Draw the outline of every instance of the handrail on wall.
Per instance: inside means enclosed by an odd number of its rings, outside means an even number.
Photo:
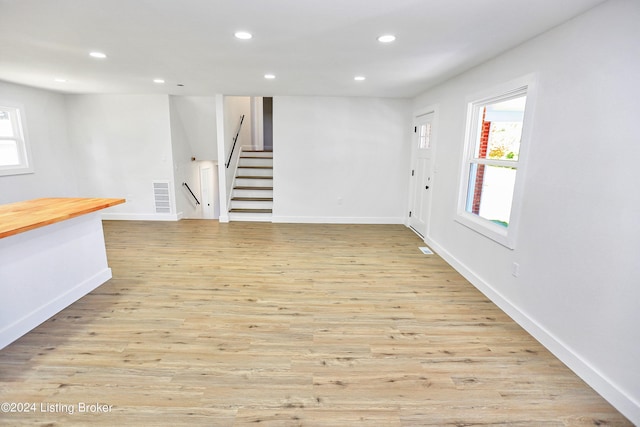
[[[186,187],[191,195],[192,195],[195,200],[197,205],[201,204],[186,182],[182,182],[184,183],[182,185]]]
[[[240,120],[237,131],[234,138],[233,139],[233,146],[228,160],[226,164],[226,168],[228,168],[231,162],[232,158],[235,148],[240,132],[244,119],[245,115],[241,115]]]

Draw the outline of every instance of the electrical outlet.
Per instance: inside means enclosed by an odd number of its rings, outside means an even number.
[[[512,274],[514,277],[518,277],[520,272],[520,267],[519,263],[514,262],[512,265]]]

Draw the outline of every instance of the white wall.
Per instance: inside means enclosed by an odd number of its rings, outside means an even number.
[[[0,176],[0,204],[8,203],[43,197],[78,197],[78,191],[74,170],[74,164],[68,136],[65,100],[63,95],[51,92],[0,81],[0,105],[21,106],[26,124],[26,136],[30,142],[34,173],[21,175]]]
[[[179,218],[198,218],[202,216],[201,206],[196,203],[183,183],[187,183],[192,190],[197,194],[201,191],[198,181],[198,169],[191,160],[193,151],[191,147],[183,121],[180,115],[178,98],[174,96],[169,96],[170,119],[172,154],[174,161],[174,190],[176,197],[176,210]]]
[[[68,95],[67,100],[70,136],[76,163],[79,195],[83,197],[124,197],[128,202],[110,209],[109,218],[118,219],[176,219],[175,194],[171,215],[156,214],[153,200],[152,181],[174,181],[168,96],[162,95]]]
[[[224,158],[219,161],[220,166],[225,172],[226,196],[228,200],[231,193],[235,171],[234,167],[237,163],[237,157],[241,146],[251,146],[252,142],[251,121],[251,97],[224,96]],[[241,115],[245,116],[233,155],[234,156],[228,169],[226,165],[233,146],[233,139],[238,129]]]
[[[237,149],[240,145],[245,146],[251,146],[252,142],[251,127],[251,97],[228,96],[224,96],[224,102],[225,140],[225,152],[229,153],[233,144],[232,140],[238,128],[241,114],[245,116],[239,137]]]
[[[202,206],[196,202],[183,183],[187,183],[200,202],[202,198],[200,179],[200,168],[205,161],[211,168],[217,158],[216,107],[215,97],[170,96],[171,138],[174,162],[176,205],[179,217],[190,218],[203,218]],[[214,180],[217,191],[217,176]],[[197,158],[193,162],[192,158]]]
[[[629,0],[613,0],[487,63],[417,97],[414,110],[437,104],[436,176],[433,187],[433,207],[427,241],[473,282],[634,422],[640,424],[640,197],[637,172],[640,149],[637,124],[640,113],[640,25],[640,2]],[[515,250],[511,251],[476,233],[454,221],[465,130],[466,99],[469,95],[533,72],[538,78],[538,93],[533,122],[533,132],[525,181],[524,207]],[[518,278],[511,275],[513,261],[521,264]]]
[[[264,97],[250,97],[251,109],[251,144],[254,149],[259,150],[264,150],[264,125],[263,121],[264,115],[263,107]]]
[[[406,217],[411,125],[409,100],[389,99],[321,97],[275,97],[273,101],[274,179],[273,221],[312,222],[395,223],[403,223]]]
[[[175,117],[182,125],[186,139],[191,151],[191,155],[198,160],[202,160],[213,161],[217,160],[217,143],[216,110],[215,97],[205,96],[170,96],[172,110],[172,120]]]

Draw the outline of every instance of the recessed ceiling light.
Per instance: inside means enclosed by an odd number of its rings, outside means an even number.
[[[264,77],[266,79],[274,79],[277,77],[273,74],[265,74]]]
[[[356,81],[362,81],[366,80],[366,77],[362,76],[355,76],[354,79]]]
[[[377,40],[382,43],[390,43],[396,40],[396,37],[393,35],[387,34],[389,35],[385,35],[379,36]]]
[[[239,31],[234,34],[234,35],[236,38],[244,40],[247,40],[252,38],[252,34],[248,32],[243,31]]]
[[[107,55],[101,52],[91,52],[89,55],[94,58],[103,59],[107,57]]]
[[[67,80],[62,78],[55,78],[54,81],[59,83],[63,83],[67,82]]]
[[[162,84],[165,83],[165,80],[161,79],[154,79],[153,82],[158,84]]]

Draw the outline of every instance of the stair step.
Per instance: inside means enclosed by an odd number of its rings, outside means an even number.
[[[269,177],[247,178],[237,177],[234,184],[235,186],[244,187],[256,187],[258,188],[273,187],[273,178]]]
[[[244,169],[243,171],[239,171],[236,173],[241,173],[258,174],[262,175],[269,174],[273,174],[273,166],[270,164],[264,166],[268,166],[264,168],[250,168],[252,166],[262,166],[263,164],[252,162],[249,160],[245,160],[238,165],[238,169],[248,168],[250,169]]]
[[[260,198],[273,198],[273,189],[255,188],[242,189],[234,188],[232,195],[232,197]]]
[[[262,179],[273,179],[273,168],[245,168],[245,166],[238,166],[237,174],[236,178],[254,178],[258,177]]]
[[[273,158],[269,157],[240,157],[238,165],[259,166],[273,166]]]
[[[270,222],[272,218],[273,196],[273,151],[242,149],[236,173],[232,196],[229,208],[229,217],[231,221],[249,221]]]
[[[269,158],[269,159],[273,158],[273,154],[272,152],[260,151],[249,151],[243,150],[240,156],[242,158]]]
[[[229,206],[230,210],[239,209],[248,209],[257,210],[272,209],[273,207],[273,199],[269,199],[265,198],[264,199],[254,198],[232,198]]]
[[[230,200],[235,201],[264,201],[266,202],[273,201],[273,197],[234,197]]]
[[[251,186],[235,186],[234,189],[241,190],[273,190],[273,189],[272,185],[271,187]]]
[[[272,213],[272,209],[260,209],[240,208],[234,208],[229,211],[229,212],[238,213]]]

